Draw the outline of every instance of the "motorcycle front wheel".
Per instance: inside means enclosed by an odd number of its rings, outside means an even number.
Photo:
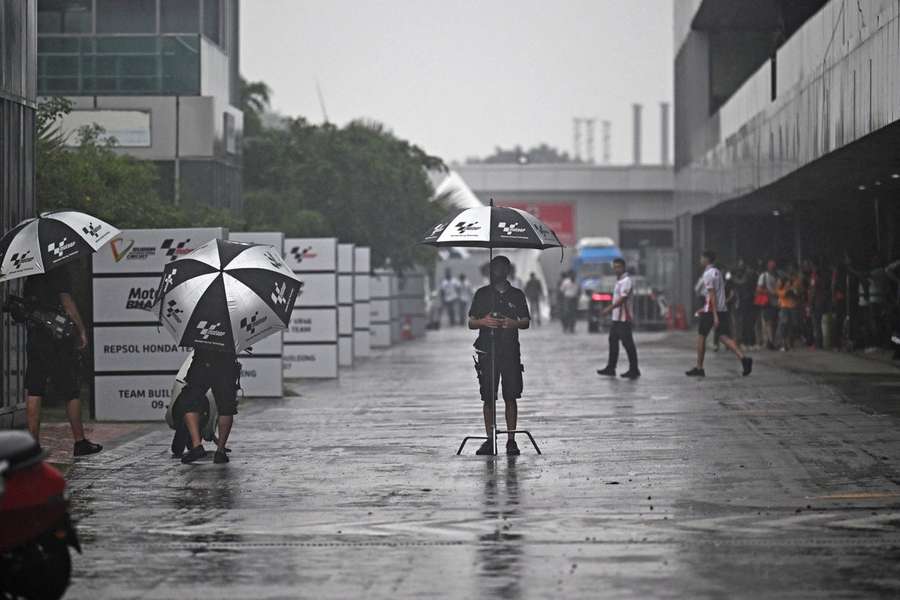
[[[58,539],[55,535],[49,533],[31,543],[0,555],[0,578],[5,583],[0,591],[0,600],[57,600],[62,598],[69,584],[71,575],[71,559],[66,541]]]

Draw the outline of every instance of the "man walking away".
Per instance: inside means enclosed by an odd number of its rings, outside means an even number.
[[[577,308],[579,288],[574,272],[569,271],[564,274],[564,278],[560,286],[560,290],[562,299],[562,311],[561,315],[562,319],[563,331],[567,333],[574,333],[577,314]]]
[[[453,279],[451,270],[448,268],[445,272],[445,277],[441,284],[440,290],[441,294],[442,310],[447,312],[449,316],[449,325],[452,326],[456,325],[456,306],[459,295],[457,282]]]
[[[777,288],[778,280],[776,270],[776,262],[773,260],[768,260],[766,270],[760,274],[757,283],[757,295],[765,295],[768,299],[767,305],[761,307],[763,339],[762,341],[768,349],[775,350],[776,328],[778,317],[778,303]]]
[[[234,354],[209,350],[202,348],[195,348],[193,360],[185,378],[186,384],[175,401],[183,413],[183,419],[191,437],[191,449],[183,454],[180,462],[187,464],[206,457],[207,453],[202,444],[200,429],[200,419],[208,390],[212,390],[218,413],[218,438],[217,449],[214,456],[214,463],[229,463],[226,445],[237,409],[237,389],[239,389],[240,367]]]
[[[609,357],[607,365],[604,369],[596,371],[601,375],[615,377],[620,341],[625,348],[629,362],[629,369],[620,375],[624,378],[635,380],[640,376],[636,349],[633,339],[633,283],[626,270],[626,264],[623,258],[616,258],[613,262],[613,268],[618,280],[614,287],[612,303],[603,310],[604,315],[612,313],[612,319],[609,336]]]
[[[465,274],[461,273],[458,279],[458,297],[456,314],[459,315],[459,325],[464,325],[463,315],[472,301],[474,292],[472,284],[467,279]]]
[[[502,382],[507,431],[515,431],[517,423],[517,399],[521,397],[523,389],[523,374],[518,333],[518,329],[527,329],[530,324],[530,315],[524,293],[510,284],[507,279],[510,272],[510,261],[504,256],[496,256],[490,264],[491,283],[476,290],[469,313],[468,328],[480,330],[474,345],[477,355],[476,369],[479,379],[485,427],[488,438],[493,435],[492,428],[498,386]],[[509,433],[506,447],[508,455],[516,455],[520,453],[513,434]],[[493,439],[487,439],[475,454],[481,455],[493,455]]]
[[[695,367],[685,373],[690,377],[705,377],[704,363],[706,344],[706,338],[712,329],[715,336],[741,361],[743,377],[749,375],[752,370],[752,359],[745,356],[730,335],[730,323],[725,302],[725,287],[721,272],[714,266],[715,260],[715,255],[711,250],[707,250],[702,253],[700,262],[703,269],[703,285],[706,292],[706,302],[696,315],[700,318],[697,342],[697,362]]]
[[[63,267],[44,274],[28,277],[24,287],[24,294],[26,301],[42,309],[49,310],[68,317],[75,325],[76,335],[72,339],[56,340],[50,331],[30,322],[27,326],[27,365],[25,374],[26,400],[26,414],[28,429],[36,441],[40,443],[41,404],[46,392],[48,380],[52,382],[57,393],[66,399],[66,412],[74,439],[73,456],[84,456],[102,451],[102,446],[91,442],[85,438],[81,417],[80,388],[78,373],[78,352],[85,349],[87,345],[86,332],[80,314],[72,296],[72,284],[68,269]]]
[[[543,288],[541,282],[537,278],[535,273],[531,271],[529,279],[525,285],[524,291],[528,302],[530,312],[536,325],[541,325],[541,320],[540,305],[543,294]]]

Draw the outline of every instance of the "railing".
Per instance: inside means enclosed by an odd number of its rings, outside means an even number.
[[[38,94],[43,95],[195,95],[200,93],[200,35],[84,36],[55,36],[41,35],[38,42]]]

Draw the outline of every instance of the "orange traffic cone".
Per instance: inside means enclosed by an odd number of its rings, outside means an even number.
[[[411,317],[405,315],[404,322],[401,329],[401,338],[405,340],[410,340],[414,339],[411,322]]]

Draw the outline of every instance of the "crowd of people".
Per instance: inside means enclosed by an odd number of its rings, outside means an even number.
[[[807,348],[872,351],[891,347],[891,338],[900,328],[900,259],[887,264],[875,254],[864,265],[857,265],[848,258],[835,262],[807,259],[798,264],[782,263],[773,259],[751,263],[739,259],[731,269],[724,268],[726,284],[726,301],[736,342],[743,348],[788,351],[799,348]],[[702,283],[698,280],[696,290],[699,299],[703,294]],[[900,359],[900,350],[893,357]]]

